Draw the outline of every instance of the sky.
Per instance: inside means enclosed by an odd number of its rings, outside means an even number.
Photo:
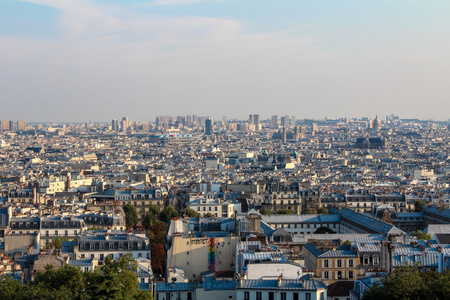
[[[450,119],[450,1],[323,0],[319,1],[287,0],[30,0],[23,1],[0,0],[0,120],[26,120],[30,122],[66,122],[106,121],[127,116],[133,121],[153,121],[156,115],[183,115],[192,114],[245,119],[251,114],[260,114],[261,120],[275,115],[294,115],[298,118],[378,117],[395,114],[402,118],[445,120]]]

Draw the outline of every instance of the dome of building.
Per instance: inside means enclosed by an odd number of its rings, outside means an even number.
[[[379,131],[381,128],[381,121],[378,119],[377,115],[373,122],[373,129],[377,131]]]

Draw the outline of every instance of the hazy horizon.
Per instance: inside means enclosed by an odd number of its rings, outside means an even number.
[[[170,0],[145,1],[91,0],[38,0],[16,1],[0,0],[0,120],[26,120],[30,122],[106,122],[126,115],[133,121],[153,121],[156,115],[185,115],[192,114],[244,119],[250,114],[260,114],[262,120],[274,115],[295,115],[297,119],[314,119],[346,117],[382,118],[393,113],[403,119],[446,120],[450,118],[450,60],[450,1],[304,1]]]

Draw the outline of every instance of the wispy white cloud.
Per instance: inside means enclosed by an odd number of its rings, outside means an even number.
[[[138,5],[141,6],[165,6],[184,5],[193,4],[203,2],[220,2],[225,0],[156,0],[158,1],[149,2],[141,4]]]

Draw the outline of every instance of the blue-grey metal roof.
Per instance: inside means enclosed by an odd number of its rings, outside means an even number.
[[[315,291],[319,289],[326,289],[325,284],[317,280],[307,280],[303,281],[299,279],[281,279],[280,283],[278,283],[278,280],[242,280],[242,283],[237,285],[237,289],[256,289],[279,290],[304,290]]]
[[[185,291],[193,291],[194,289],[194,283],[188,282],[190,283],[181,282],[179,283],[156,283],[156,292],[160,292]]]

